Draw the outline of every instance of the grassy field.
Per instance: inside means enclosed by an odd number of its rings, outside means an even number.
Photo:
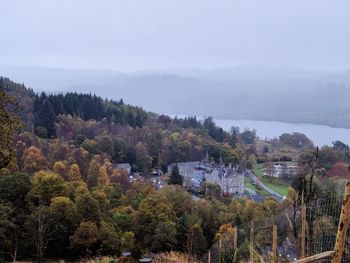
[[[256,176],[261,177],[263,176],[263,164],[255,164],[253,167],[253,172],[254,172]]]
[[[263,189],[258,189],[255,185],[249,184],[245,184],[245,188],[248,188],[252,190],[256,191],[256,193],[261,195],[268,196],[269,196],[269,193]]]
[[[244,182],[250,184],[252,184],[252,179],[250,177],[246,176],[244,176]]]
[[[255,166],[254,164],[253,170],[256,176],[260,178],[261,182],[279,194],[283,196],[286,196],[288,192],[288,185],[284,184],[279,178],[273,177],[264,177],[263,174],[263,164],[256,164]]]
[[[245,181],[244,184],[245,188],[248,188],[257,192],[257,194],[262,194],[260,195],[268,196],[269,194],[268,192],[263,189],[257,188],[254,184],[253,186],[252,181],[249,177],[245,177]]]
[[[288,185],[283,184],[278,178],[268,177],[270,178],[265,177],[263,178],[261,178],[261,182],[263,183],[279,194],[283,196],[286,196],[288,192]]]

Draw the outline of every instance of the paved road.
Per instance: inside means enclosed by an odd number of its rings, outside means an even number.
[[[252,195],[256,195],[257,193],[255,190],[245,187],[245,190],[251,194]]]
[[[270,194],[275,196],[279,199],[283,200],[283,196],[279,194],[269,187],[262,183],[258,177],[250,170],[246,170],[246,176],[247,176],[252,179],[253,182],[260,187],[266,191]]]

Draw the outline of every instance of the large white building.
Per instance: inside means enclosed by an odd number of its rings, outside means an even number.
[[[243,164],[237,165],[231,165],[225,166],[221,159],[219,164],[210,163],[207,156],[203,161],[191,162],[183,162],[170,164],[168,167],[168,174],[170,174],[174,166],[177,165],[179,169],[180,174],[183,178],[184,182],[184,187],[195,190],[199,190],[204,182],[206,182],[219,185],[222,191],[222,194],[226,196],[241,195],[244,193],[244,176],[245,170]]]

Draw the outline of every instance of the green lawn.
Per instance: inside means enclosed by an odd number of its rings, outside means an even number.
[[[268,196],[269,194],[268,192],[263,189],[260,189],[259,187],[259,189],[254,185],[250,183],[245,182],[244,184],[245,188],[248,188],[257,192],[257,194],[262,194],[260,195]]]
[[[253,185],[248,183],[244,183],[244,187],[247,188],[251,189],[255,191],[257,191],[256,187]]]
[[[246,176],[244,176],[244,182],[250,184],[252,183],[252,179],[250,177]]]
[[[288,185],[286,185],[280,182],[280,181],[278,178],[264,177],[262,178],[261,179],[262,184],[263,183],[279,194],[283,196],[286,196],[288,192]]]
[[[263,177],[263,164],[257,164],[253,166],[253,170],[256,176],[260,178],[261,182],[279,194],[283,196],[286,196],[288,192],[288,186],[281,182],[279,178],[271,177]]]
[[[263,164],[255,164],[253,167],[253,172],[254,172],[256,176],[261,177],[263,176]]]

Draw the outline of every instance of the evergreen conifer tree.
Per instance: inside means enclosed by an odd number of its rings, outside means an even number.
[[[180,176],[178,165],[176,164],[173,168],[171,172],[171,174],[168,182],[169,186],[171,184],[176,185],[174,184],[181,185],[182,187],[183,183],[183,180],[181,174]]]
[[[48,99],[45,99],[41,105],[39,110],[37,114],[36,115],[35,122],[35,126],[36,128],[43,127],[46,129],[48,138],[52,138],[56,136],[55,122],[56,116],[54,109],[51,103]]]

